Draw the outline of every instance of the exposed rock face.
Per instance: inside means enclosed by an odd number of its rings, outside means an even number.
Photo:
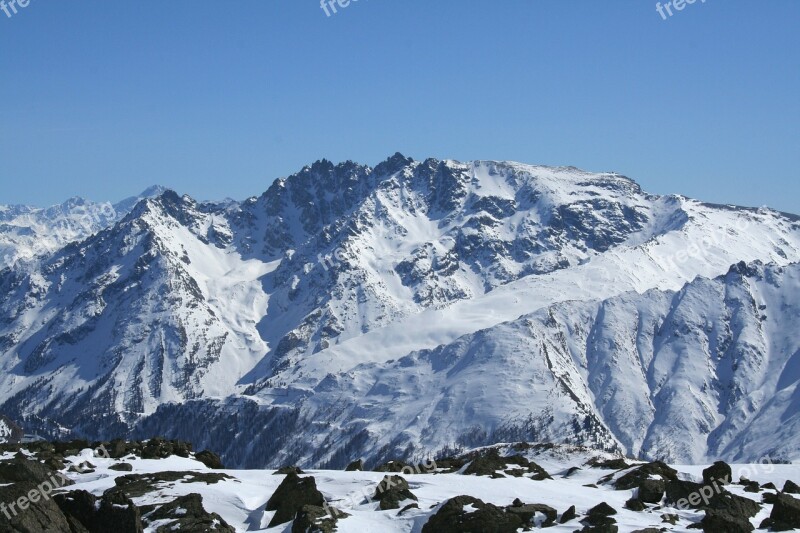
[[[24,532],[73,533],[70,524],[55,502],[48,497],[35,502],[31,501],[27,509],[22,510],[14,508],[9,509],[8,517],[5,513],[0,513],[0,531],[7,532]],[[15,502],[20,498],[27,498],[31,491],[38,491],[37,484],[30,482],[21,482],[5,487],[0,487],[0,501],[6,505],[10,502]]]
[[[517,529],[523,526],[522,518],[513,513],[508,513],[503,509],[469,496],[459,496],[446,501],[422,528],[422,533],[461,533],[467,531],[478,531],[486,533],[516,533]]]
[[[315,479],[311,477],[300,478],[296,473],[289,473],[266,504],[266,511],[276,511],[268,527],[274,527],[280,524],[288,522],[294,519],[298,512],[302,510],[304,506],[309,505],[317,507],[324,507],[325,503],[324,497],[317,489]]]
[[[650,463],[646,464],[634,468],[617,479],[614,483],[614,487],[618,490],[628,490],[641,487],[642,483],[654,477],[660,478],[663,481],[677,481],[677,471],[660,461]]]
[[[55,488],[74,484],[71,480],[48,466],[35,460],[31,460],[19,455],[12,460],[0,462],[0,483],[6,483],[29,482],[36,484],[45,483],[49,483]]]
[[[373,500],[380,501],[380,510],[400,509],[401,502],[408,500],[412,500],[416,501],[417,497],[410,491],[408,483],[402,476],[385,476],[376,489]]]
[[[349,515],[337,509],[330,507],[324,508],[311,505],[305,505],[298,513],[292,525],[292,533],[331,533],[336,531],[338,519],[346,518]]]
[[[708,510],[701,523],[702,528],[705,533],[749,533],[754,531],[754,527],[746,517],[739,515],[735,515],[723,510]]]
[[[645,503],[655,504],[659,504],[665,493],[666,485],[665,480],[646,479],[640,483],[637,494],[638,499]]]
[[[190,533],[235,533],[235,529],[228,525],[217,513],[209,513],[204,509],[201,495],[192,493],[178,498],[171,502],[160,506],[153,510],[148,507],[141,509],[148,524],[157,521],[167,521],[167,523],[158,527],[156,533],[169,533],[175,531]]]
[[[521,455],[516,455],[505,457],[501,457],[496,449],[492,448],[476,456],[464,471],[464,475],[468,475],[491,476],[501,471],[508,475],[518,477],[522,476],[529,477],[535,480],[541,480],[550,478],[550,476],[545,470],[535,463],[527,459]]]
[[[715,482],[719,484],[729,484],[732,480],[732,471],[730,466],[726,463],[722,461],[718,461],[703,471],[703,480],[704,484],[711,484]]]
[[[397,153],[376,167],[320,161],[274,183],[263,195],[240,202],[203,203],[167,190],[125,209],[126,215],[97,225],[69,244],[28,263],[0,269],[0,410],[32,433],[54,438],[66,432],[95,440],[165,435],[217,451],[228,466],[261,468],[297,464],[341,469],[356,456],[373,466],[393,457],[413,464],[453,444],[469,449],[518,440],[574,443],[640,457],[692,462],[711,455],[730,460],[791,457],[800,447],[800,421],[787,417],[793,405],[780,391],[798,379],[797,366],[784,356],[800,349],[796,338],[773,332],[798,330],[800,226],[796,217],[768,210],[713,206],[680,197],[651,196],[625,176],[505,162],[414,161]],[[31,213],[1,209],[0,238],[11,222]],[[770,412],[750,408],[752,395],[763,398]],[[143,452],[162,457],[169,446],[159,444]],[[387,423],[409,431],[384,432]],[[783,416],[789,423],[778,428],[771,422]],[[781,380],[762,380],[767,370]]]
[[[112,531],[123,533],[142,533],[143,529],[141,515],[139,510],[130,499],[120,493],[109,493],[98,499],[93,495],[85,491],[74,491],[56,495],[54,499],[60,509],[72,524],[76,521],[90,533],[98,533]]]
[[[797,499],[787,494],[779,494],[774,504],[770,517],[770,524],[773,529],[779,531],[783,531],[796,528],[800,528],[800,500]]]
[[[364,462],[361,458],[350,463],[345,469],[345,471],[363,471],[364,467]]]

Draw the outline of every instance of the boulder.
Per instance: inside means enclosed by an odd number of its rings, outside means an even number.
[[[37,461],[25,458],[24,455],[18,455],[13,460],[0,462],[0,483],[5,484],[21,482],[30,482],[37,485],[43,483],[49,483],[57,487],[72,485],[74,482],[70,480],[55,470]]]
[[[534,520],[537,513],[541,513],[546,518],[541,522],[541,527],[549,527],[555,524],[558,517],[557,510],[547,505],[541,504],[524,504],[517,499],[512,506],[506,507],[506,512],[514,514],[520,517],[524,525],[534,525]]]
[[[723,511],[733,516],[748,519],[757,515],[761,509],[761,505],[753,500],[724,491],[711,497],[707,505],[702,506],[705,508],[719,511]]]
[[[665,490],[666,498],[666,502],[673,506],[679,506],[695,508],[699,508],[702,503],[700,496],[700,489],[704,486],[690,481],[678,480],[678,479],[667,482]],[[697,494],[697,498],[692,496]]]
[[[573,504],[563,513],[559,521],[562,525],[570,521],[575,519],[577,517],[576,508]]]
[[[303,475],[304,473],[299,467],[295,466],[285,466],[275,471],[272,475],[286,475],[290,474]]]
[[[703,483],[709,485],[715,482],[719,485],[729,484],[732,480],[732,471],[730,466],[726,463],[722,461],[718,461],[702,471],[703,478]]]
[[[790,480],[787,480],[784,485],[783,490],[784,493],[796,494],[800,494],[800,488],[797,484]]]
[[[220,456],[213,452],[208,450],[204,450],[195,454],[195,459],[199,461],[203,464],[210,469],[224,469],[224,466],[221,460]]]
[[[637,495],[638,499],[645,503],[658,504],[664,496],[666,485],[665,481],[654,479],[644,479],[639,486]]]
[[[189,457],[192,451],[192,445],[182,441],[168,440],[161,438],[153,438],[142,445],[141,456],[144,459],[163,459],[173,455],[185,458]]]
[[[202,503],[202,496],[194,493],[180,497],[166,504],[161,505],[152,510],[148,507],[143,508],[146,520],[150,523],[157,521],[166,521],[166,523],[159,526],[155,533],[170,533],[176,531],[188,533],[210,533],[214,532],[225,533],[235,533],[235,529],[228,524],[217,513],[210,513],[205,510]]]
[[[628,490],[640,487],[645,480],[653,479],[653,476],[657,476],[666,482],[677,481],[677,471],[664,463],[659,461],[655,461],[637,467],[618,478],[614,483],[615,490]]]
[[[627,500],[625,504],[625,508],[629,510],[639,512],[643,511],[647,508],[642,501],[638,499],[634,498]]]
[[[0,503],[4,506],[0,515],[0,532],[37,532],[60,533],[73,533],[68,520],[61,511],[56,503],[50,498],[34,497],[37,501],[33,501],[29,496],[37,494],[42,494],[37,485],[31,482],[21,482],[10,486],[0,487]],[[20,498],[27,498],[27,509],[20,509],[17,503]]]
[[[708,509],[700,524],[705,533],[750,533],[755,529],[748,519],[739,515],[733,515],[723,510]]]
[[[336,526],[338,519],[347,517],[348,515],[340,510],[328,507],[326,508],[310,505],[305,505],[297,514],[292,525],[291,533],[332,533],[336,530]]]
[[[114,478],[115,486],[107,490],[105,494],[120,492],[130,498],[140,497],[158,490],[164,485],[180,483],[185,484],[196,483],[215,484],[221,481],[233,479],[230,475],[222,473],[183,471],[165,471],[143,474],[128,474]]]
[[[501,471],[508,475],[516,477],[520,477],[526,474],[531,474],[531,479],[537,480],[552,479],[544,469],[534,462],[530,461],[522,455],[517,455],[501,457],[497,449],[490,449],[483,452],[472,460],[465,470],[464,475],[492,476]],[[520,468],[509,468],[509,465],[516,466]]]
[[[382,511],[394,509],[400,509],[400,503],[407,500],[412,500],[417,501],[417,497],[410,491],[407,481],[402,476],[390,476],[386,475],[378,485],[372,500],[381,502],[379,506]]]
[[[363,471],[364,469],[364,462],[361,458],[357,460],[352,462],[345,468],[345,471],[349,472],[356,471]]]
[[[317,489],[314,477],[301,478],[296,474],[290,473],[284,479],[266,504],[266,511],[276,511],[268,527],[272,527],[292,521],[298,512],[306,505],[322,507],[326,504],[321,492]]]
[[[131,464],[122,462],[124,463],[117,463],[108,467],[110,470],[124,472],[131,472],[133,471],[133,467]]]
[[[606,532],[617,531],[616,520],[610,517],[617,514],[616,510],[605,502],[602,502],[588,511],[586,517],[580,522],[585,526],[583,531],[595,531]],[[586,529],[587,527],[592,529]]]
[[[76,522],[80,523],[89,533],[99,533],[111,531],[118,533],[141,533],[143,529],[140,511],[123,493],[106,494],[100,499],[83,490],[64,493],[54,496],[54,500],[65,516]]]
[[[773,529],[780,531],[791,530],[789,529],[800,528],[800,500],[793,497],[788,494],[779,494],[771,511],[770,518]]]
[[[597,459],[590,460],[588,463],[592,468],[604,469],[619,470],[627,469],[631,466],[622,458],[603,460]]]
[[[422,533],[457,533],[470,532],[493,533],[516,533],[523,525],[521,518],[500,508],[470,496],[459,496],[446,501],[422,528]]]

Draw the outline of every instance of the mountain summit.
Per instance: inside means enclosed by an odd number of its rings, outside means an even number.
[[[742,461],[797,458],[799,451],[800,339],[791,333],[800,326],[800,218],[771,210],[712,205],[682,197],[649,195],[627,176],[507,162],[414,161],[398,153],[377,166],[320,161],[272,184],[263,195],[240,202],[200,202],[160,188],[84,234],[40,249],[17,239],[15,255],[29,258],[0,272],[0,410],[46,436],[76,435],[97,438],[161,434],[224,451],[226,463],[244,467],[295,464],[342,466],[359,455],[374,460],[421,457],[440,451],[523,439],[577,444],[676,462],[699,462],[711,457]]]

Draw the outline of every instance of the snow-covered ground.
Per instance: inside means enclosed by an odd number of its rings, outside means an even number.
[[[411,490],[418,498],[419,509],[412,509],[400,515],[397,510],[379,511],[377,502],[367,500],[364,495],[373,493],[385,474],[378,472],[349,472],[311,469],[300,476],[314,476],[318,488],[330,505],[351,515],[338,521],[339,533],[374,533],[391,532],[418,533],[440,504],[455,496],[468,495],[502,507],[509,506],[516,498],[528,503],[547,504],[562,513],[574,504],[579,519],[553,526],[550,531],[571,532],[582,527],[578,521],[589,509],[604,501],[619,512],[614,517],[622,533],[648,527],[665,528],[670,531],[687,531],[687,526],[703,518],[703,512],[681,510],[665,505],[651,508],[641,513],[624,509],[624,503],[634,495],[632,490],[619,491],[600,483],[601,479],[615,471],[589,467],[585,462],[592,457],[606,458],[608,454],[575,449],[564,453],[537,453],[530,456],[554,478],[536,482],[526,477],[497,479],[452,473],[402,475],[408,480]],[[165,503],[190,493],[201,494],[206,511],[218,514],[237,531],[282,533],[288,531],[286,524],[271,528],[266,527],[275,513],[264,511],[265,505],[285,477],[270,470],[210,470],[194,459],[174,457],[161,460],[147,460],[130,457],[122,460],[132,465],[134,474],[174,471],[189,471],[224,473],[234,478],[213,484],[197,483],[170,483],[147,495],[133,499],[137,506]],[[67,490],[86,490],[98,496],[115,485],[114,478],[130,473],[108,470],[118,460],[99,458],[89,449],[69,459],[76,464],[88,460],[97,467],[94,473],[67,475],[77,482]],[[788,480],[800,480],[800,464],[731,464],[734,474],[746,474],[746,478],[763,483],[772,482],[779,488]],[[709,465],[677,466],[679,477],[687,480],[702,481],[702,469]],[[741,486],[731,485],[727,488],[735,494],[760,501],[760,495],[744,492]],[[665,513],[676,514],[681,518],[677,525],[665,524],[660,516]],[[751,522],[756,528],[770,513],[766,506]],[[565,478],[566,470],[577,466],[581,468]],[[1,459],[9,459],[12,454],[5,454]]]

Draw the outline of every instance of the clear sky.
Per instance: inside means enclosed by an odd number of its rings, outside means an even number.
[[[328,18],[317,0],[58,0],[32,0],[10,18],[0,11],[0,203],[53,204],[76,194],[97,200],[117,200],[159,183],[201,199],[243,198],[263,192],[271,182],[321,158],[376,164],[397,151],[415,158],[502,159],[624,173],[653,193],[679,193],[709,201],[771,207],[800,213],[800,2],[796,0],[699,0],[663,20],[651,0],[358,0]]]

